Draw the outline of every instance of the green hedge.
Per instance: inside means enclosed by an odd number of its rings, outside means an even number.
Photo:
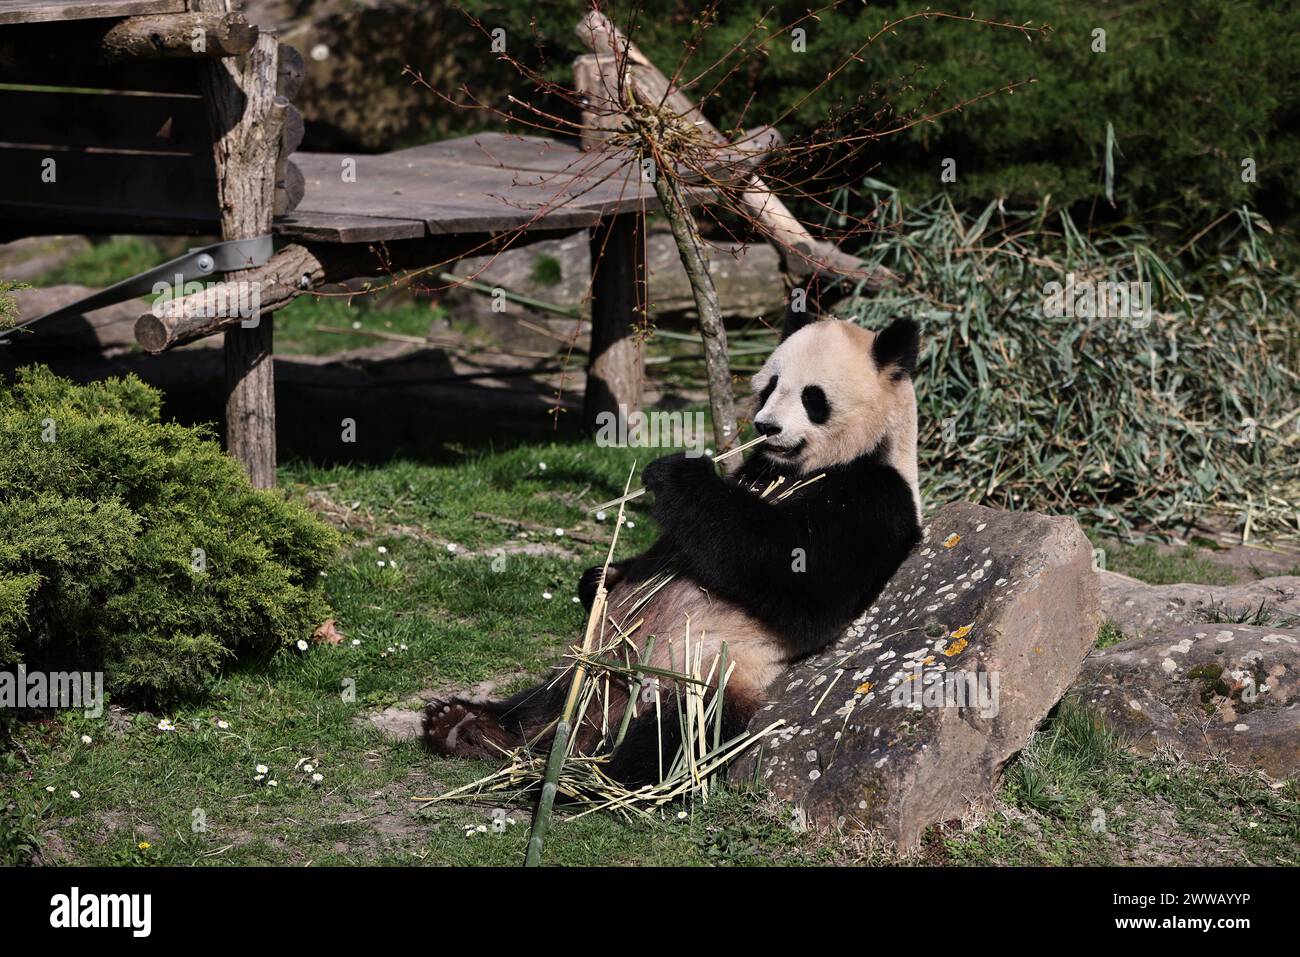
[[[160,394],[133,376],[78,387],[39,366],[20,370],[14,383],[0,384],[0,667],[24,661],[31,667],[103,669],[108,690],[155,703],[197,693],[230,661],[262,656],[309,634],[328,614],[319,574],[338,552],[338,536],[303,507],[275,492],[252,490],[239,466],[223,452],[210,430],[160,422]]]

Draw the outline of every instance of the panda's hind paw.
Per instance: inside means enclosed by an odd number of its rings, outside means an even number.
[[[423,722],[423,741],[426,748],[432,752],[447,755],[490,757],[498,756],[500,752],[488,743],[499,726],[495,718],[485,713],[471,702],[454,699],[449,701],[433,700],[426,706]]]

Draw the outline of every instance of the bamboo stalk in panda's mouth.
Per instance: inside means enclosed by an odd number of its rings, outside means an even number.
[[[589,514],[608,508],[614,507],[637,498],[645,494],[647,490],[643,487],[617,498],[593,507],[588,510]],[[713,457],[713,462],[719,462],[743,452],[765,441],[767,436],[761,435],[753,439]]]

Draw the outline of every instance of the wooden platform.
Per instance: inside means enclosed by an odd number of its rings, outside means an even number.
[[[0,106],[8,120],[0,143],[0,240],[62,232],[171,234],[245,240],[273,233],[278,241],[269,259],[232,272],[183,298],[164,316],[151,309],[135,319],[134,340],[156,354],[209,336],[223,336],[227,451],[243,464],[255,488],[275,485],[274,311],[324,286],[376,274],[444,265],[468,255],[574,231],[590,232],[592,340],[583,418],[640,406],[644,373],[640,342],[631,334],[645,314],[645,213],[658,203],[634,155],[529,136],[486,133],[377,155],[299,153],[306,125],[292,103],[306,74],[302,55],[228,8],[227,0],[0,0]],[[226,308],[232,282],[258,291],[258,323]],[[187,40],[199,21],[210,42],[199,51]],[[713,194],[702,188],[687,196],[690,203],[707,202]],[[371,246],[384,242],[382,257]]]
[[[36,23],[105,18],[116,18],[139,15],[181,12],[187,10],[185,0],[92,0],[88,2],[69,2],[65,0],[0,0],[0,25],[26,23]]]
[[[297,240],[345,243],[510,232],[526,226],[546,230],[575,230],[593,227],[610,216],[656,208],[658,204],[651,184],[642,181],[636,163],[621,163],[550,139],[497,133],[487,133],[376,155],[297,153],[292,158],[306,178],[306,194],[293,212],[275,220],[276,235]],[[355,181],[346,181],[343,174],[348,162],[355,164]]]

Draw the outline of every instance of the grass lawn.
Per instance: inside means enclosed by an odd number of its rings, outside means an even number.
[[[1234,584],[1239,576],[1230,568],[1217,564],[1190,545],[1176,551],[1161,551],[1154,543],[1118,544],[1109,541],[1105,547],[1108,570],[1133,577],[1154,585],[1189,583],[1220,586]]]
[[[410,799],[464,783],[490,770],[486,764],[427,757],[413,741],[392,742],[365,719],[367,712],[410,705],[417,692],[497,679],[500,692],[536,676],[581,632],[583,610],[572,601],[579,572],[600,560],[611,526],[586,516],[588,506],[619,494],[634,452],[575,442],[530,443],[503,450],[450,450],[446,464],[398,461],[375,467],[288,464],[281,483],[347,527],[351,546],[326,583],[345,641],[286,650],[266,667],[233,671],[219,682],[208,701],[155,715],[114,709],[98,719],[70,713],[12,726],[13,746],[0,751],[0,861],[17,861],[34,842],[44,861],[84,864],[517,864],[522,860],[530,810],[520,805],[494,830],[493,807],[473,803],[422,805]],[[1300,805],[1294,784],[1274,791],[1253,776],[1220,765],[1134,758],[1080,712],[1064,705],[1008,773],[994,813],[931,832],[914,863],[1294,863],[1300,839]],[[556,864],[873,863],[892,859],[858,839],[797,832],[785,811],[763,795],[736,789],[651,825],[592,815],[553,827],[545,859]],[[643,503],[634,503],[621,554],[646,547],[656,534]]]

